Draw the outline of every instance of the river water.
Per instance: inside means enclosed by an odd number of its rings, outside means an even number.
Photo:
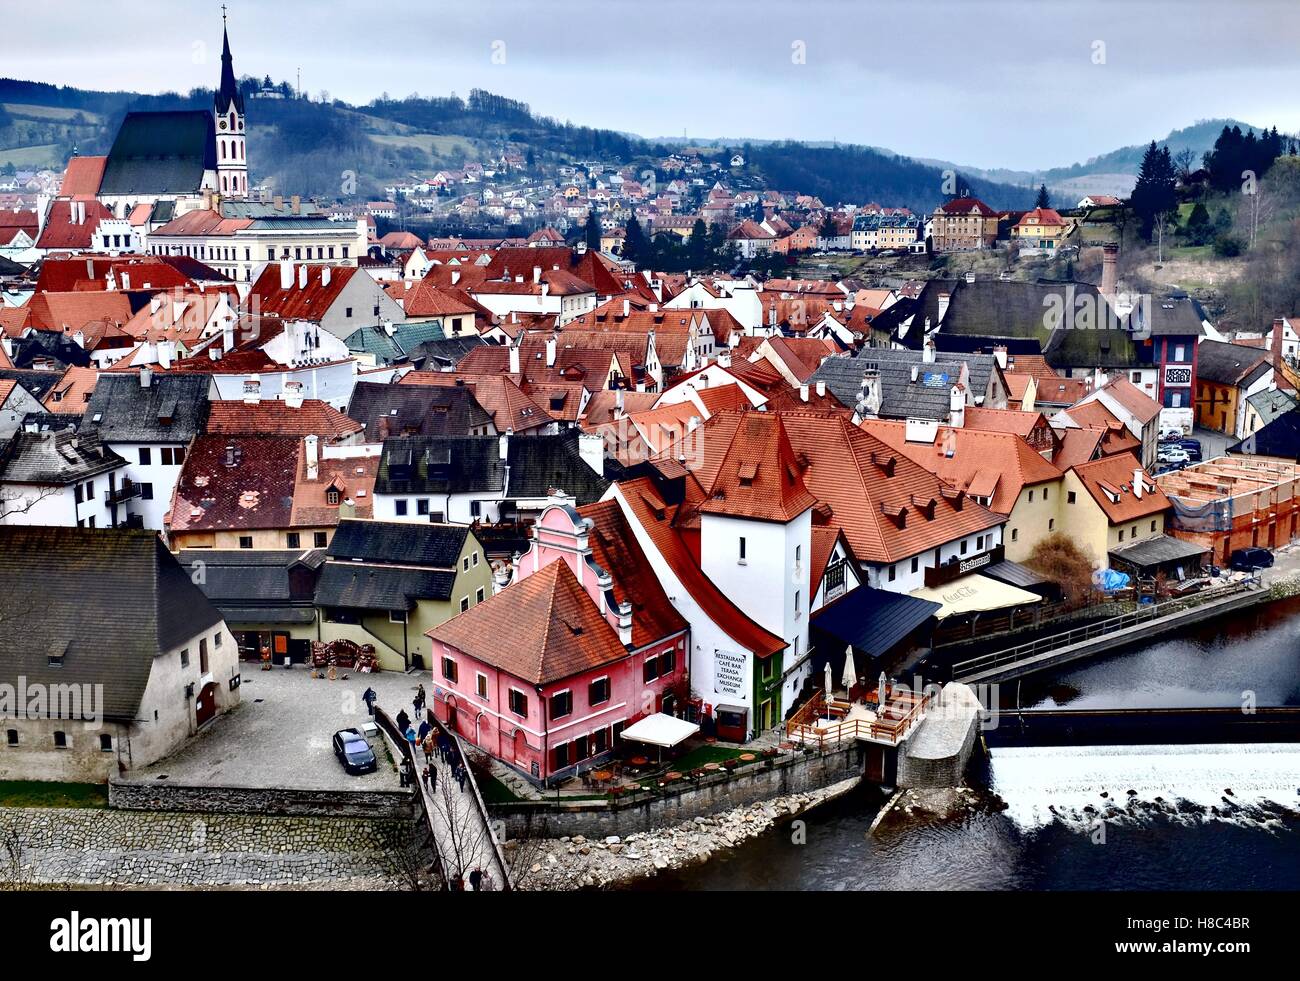
[[[1011,748],[994,749],[975,775],[988,791],[966,796],[967,804],[945,817],[891,812],[874,833],[869,830],[884,800],[876,788],[865,787],[806,816],[806,829],[782,828],[696,868],[656,878],[649,888],[877,890],[898,889],[1300,889],[1300,744],[1245,745]],[[1298,598],[1226,621],[1200,625],[1131,650],[1000,689],[1003,705],[1097,708],[1236,706],[1253,699],[1256,705],[1300,705],[1300,602]]]

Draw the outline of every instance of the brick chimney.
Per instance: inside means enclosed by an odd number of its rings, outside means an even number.
[[[1115,295],[1117,288],[1117,261],[1119,250],[1119,243],[1104,243],[1103,248],[1103,263],[1100,290],[1101,295],[1111,297]]]

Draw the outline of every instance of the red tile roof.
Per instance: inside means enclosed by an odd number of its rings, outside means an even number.
[[[614,628],[603,617],[566,562],[558,559],[450,620],[426,632],[429,637],[532,684],[543,686],[622,659],[628,655]]]
[[[287,402],[276,400],[262,400],[254,404],[233,400],[215,400],[211,402],[207,426],[207,433],[229,435],[234,434],[280,436],[298,436],[316,435],[328,442],[338,441],[364,430],[364,425],[351,419],[322,400],[306,398],[300,407],[291,407]]]
[[[743,412],[733,432],[725,454],[707,491],[707,497],[698,509],[701,513],[786,523],[816,505],[816,499],[804,485],[788,438],[778,416],[769,413]]]
[[[1131,457],[1109,456],[1098,460],[1074,466],[1073,470],[1091,496],[1106,514],[1110,523],[1116,524],[1158,513],[1171,508],[1169,500],[1150,475],[1142,472],[1143,488],[1140,498],[1134,493],[1134,472],[1136,468]]]
[[[61,199],[51,203],[44,228],[36,243],[37,248],[49,250],[67,249],[85,251],[90,250],[94,232],[101,220],[113,218],[112,212],[97,200],[74,201]],[[79,216],[82,208],[85,212],[83,220],[74,220],[73,210],[75,205]]]
[[[359,271],[356,267],[296,264],[293,268],[293,280],[289,288],[282,288],[280,264],[268,263],[251,289],[248,304],[258,303],[262,314],[270,314],[284,319],[318,321],[338,298],[343,289]],[[299,287],[305,272],[305,286]],[[323,282],[328,269],[328,283]]]
[[[107,156],[77,156],[70,159],[60,187],[60,196],[92,198],[98,194],[107,160]]]

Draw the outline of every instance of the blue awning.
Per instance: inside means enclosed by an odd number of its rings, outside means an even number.
[[[907,595],[860,585],[839,600],[817,612],[812,618],[810,626],[875,659],[889,652],[912,632],[924,624],[941,608],[941,604]]]

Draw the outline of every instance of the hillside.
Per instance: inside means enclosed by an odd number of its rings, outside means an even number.
[[[301,193],[332,198],[344,196],[345,171],[356,175],[356,194],[369,196],[394,179],[492,157],[507,145],[531,152],[538,163],[594,159],[649,167],[675,148],[622,133],[577,125],[533,114],[526,103],[475,90],[469,97],[378,99],[367,105],[287,99],[249,99],[249,153],[259,176]],[[61,168],[75,146],[81,154],[106,153],[126,111],[209,107],[212,93],[204,89],[150,96],[126,92],[101,92],[0,78],[0,166]],[[753,145],[747,177],[757,184],[817,195],[828,203],[865,200],[928,211],[945,198],[941,169],[911,159],[858,146],[810,146],[789,142]],[[1032,192],[962,173],[957,182],[997,208],[1028,207]],[[248,77],[240,82],[250,96],[257,83]]]

